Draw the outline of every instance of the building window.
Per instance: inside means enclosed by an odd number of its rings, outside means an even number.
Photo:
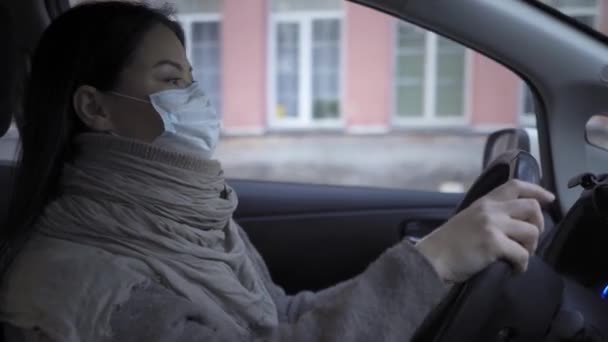
[[[571,17],[577,21],[592,28],[596,29],[599,27],[600,1],[598,0],[539,0],[554,7],[563,13]],[[522,87],[521,102],[520,109],[521,107],[520,123],[525,125],[534,126],[536,123],[535,109],[534,102],[534,97],[531,91],[527,85],[523,82]]]
[[[195,80],[201,84],[203,89],[216,109],[220,116],[222,112],[221,93],[221,47],[220,42],[221,26],[220,5],[219,1],[182,1],[177,3],[178,7],[178,19],[183,26],[186,38],[186,46],[187,54],[193,68],[193,76]]]
[[[397,123],[460,123],[464,122],[466,78],[466,50],[464,46],[408,23],[399,21],[397,25],[397,42],[395,66],[396,70],[395,87],[395,119]]]
[[[342,12],[340,1],[314,1],[274,0],[271,8],[269,68],[270,90],[270,125],[276,127],[319,127],[325,125],[332,127],[340,125],[341,107]]]

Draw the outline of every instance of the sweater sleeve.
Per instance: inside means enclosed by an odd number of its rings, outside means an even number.
[[[286,295],[283,289],[273,283],[268,270],[261,257],[249,240],[245,232],[241,228],[241,234],[249,249],[250,256],[262,275],[279,311],[280,323],[279,327],[267,335],[265,341],[402,341],[409,341],[418,327],[445,294],[447,290],[431,265],[409,242],[404,241],[387,250],[360,275],[330,288],[314,293],[307,291],[291,296]]]
[[[249,240],[245,232],[241,228],[241,235],[247,246],[249,256],[256,266],[276,304],[280,324],[269,331],[259,331],[248,337],[238,336],[232,331],[208,325],[199,307],[158,285],[136,291],[132,296],[114,316],[111,323],[115,341],[178,342],[213,341],[300,342],[337,341],[343,342],[366,341],[409,341],[417,328],[429,313],[439,302],[447,290],[428,261],[406,241],[402,242],[386,251],[360,275],[330,288],[315,293],[308,291],[289,296],[278,286],[273,283],[264,261]]]
[[[420,324],[447,291],[432,267],[423,256],[407,242],[400,243],[386,251],[360,275],[330,288],[314,293],[308,290],[289,297],[279,286],[273,283],[264,261],[249,240],[245,232],[241,228],[241,235],[247,246],[249,255],[263,279],[268,290],[276,304],[279,318],[279,325],[269,331],[256,331],[249,337],[238,336],[232,331],[208,324],[201,309],[158,284],[134,292],[129,300],[115,313],[111,323],[114,337],[113,341],[148,342],[242,341],[271,342],[301,342],[338,341],[342,342],[367,341],[409,341]]]
[[[290,296],[286,295],[283,289],[273,283],[265,263],[242,229],[241,235],[247,246],[249,256],[256,266],[278,309],[279,325],[269,331],[258,331],[247,337],[237,336],[235,332],[208,324],[200,309],[192,303],[157,284],[135,291],[129,300],[115,313],[111,323],[115,341],[147,342],[243,341],[270,342],[308,342],[409,341],[417,328],[446,292],[446,288],[425,258],[407,242],[402,242],[387,250],[360,275],[330,288],[315,293],[306,291]]]

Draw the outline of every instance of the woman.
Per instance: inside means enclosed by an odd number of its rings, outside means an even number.
[[[238,201],[235,192],[224,182],[220,163],[211,159],[219,134],[219,121],[197,82],[193,82],[181,28],[162,10],[126,2],[101,2],[78,6],[61,15],[45,31],[34,54],[23,111],[22,152],[9,223],[4,230],[4,271],[0,293],[0,316],[8,340],[17,341],[407,341],[447,289],[445,283],[463,281],[500,257],[509,261],[522,272],[543,228],[539,202],[552,201],[553,195],[536,186],[513,181],[497,189],[414,246],[405,241],[388,250],[361,275],[318,293],[305,292],[289,297],[273,283],[265,265],[241,228],[231,218]]]

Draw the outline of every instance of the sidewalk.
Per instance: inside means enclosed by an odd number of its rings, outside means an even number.
[[[480,173],[485,137],[462,134],[421,134],[400,133],[382,136],[322,135],[289,135],[237,138],[223,138],[215,156],[223,163],[227,177],[234,178],[320,183],[323,184],[356,185],[431,190],[466,189]]]
[[[461,191],[467,189],[481,171],[482,156],[485,137],[455,133],[416,134],[404,132],[378,136],[360,136],[337,134],[297,134],[271,135],[256,137],[222,137],[216,153],[216,158],[222,162],[227,177],[233,178],[343,185],[369,186],[426,190]],[[0,140],[0,160],[12,159],[16,137],[8,136]]]

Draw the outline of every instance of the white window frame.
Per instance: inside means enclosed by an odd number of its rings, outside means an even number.
[[[339,129],[344,127],[344,103],[345,96],[344,77],[345,35],[344,12],[340,10],[333,11],[300,11],[271,13],[269,16],[267,62],[268,95],[267,102],[267,118],[269,127],[273,129]],[[339,82],[339,107],[338,118],[322,119],[313,119],[312,96],[312,82],[313,78],[312,71],[312,21],[320,19],[338,19],[340,23],[340,31]],[[299,53],[299,73],[298,116],[294,118],[278,118],[276,111],[277,97],[276,88],[277,84],[275,63],[277,43],[276,39],[277,27],[279,23],[296,23],[300,26]]]
[[[436,115],[437,93],[436,85],[437,79],[438,43],[439,35],[433,32],[421,29],[425,31],[425,63],[423,79],[423,112],[421,117],[403,117],[398,114],[398,85],[397,68],[399,55],[398,52],[399,47],[398,40],[400,21],[396,20],[393,29],[393,58],[392,73],[393,77],[392,94],[392,125],[398,127],[453,127],[466,126],[470,122],[471,114],[471,98],[470,98],[472,83],[472,55],[471,50],[465,47],[464,64],[464,73],[463,102],[462,115],[457,117],[442,117]]]
[[[221,26],[222,17],[220,13],[190,13],[186,14],[178,14],[177,16],[178,20],[182,25],[184,32],[186,43],[186,53],[189,60],[193,59],[192,58],[192,23],[219,23]]]
[[[601,25],[602,0],[596,0],[596,7],[576,6],[567,6],[556,8],[561,12],[569,16],[593,16],[593,27],[597,29]],[[519,99],[519,124],[523,126],[536,126],[536,113],[526,111],[525,104],[525,100],[527,85],[524,81],[520,82]],[[553,0],[538,0],[551,5]],[[532,93],[532,102],[537,101],[534,97],[534,93]]]
[[[177,16],[178,22],[180,22],[184,31],[184,33],[186,44],[186,54],[189,61],[193,62],[192,49],[192,23],[217,23],[221,26],[222,17],[220,13],[188,13],[186,14],[178,14]],[[220,70],[218,71],[220,76],[220,86],[219,93],[222,98],[223,94],[221,87],[222,82],[221,81],[222,76],[221,69],[222,65],[222,61],[220,58]],[[220,45],[221,50],[221,34],[218,38]],[[220,97],[219,101],[223,101]],[[223,109],[223,102],[222,104],[221,104]]]

